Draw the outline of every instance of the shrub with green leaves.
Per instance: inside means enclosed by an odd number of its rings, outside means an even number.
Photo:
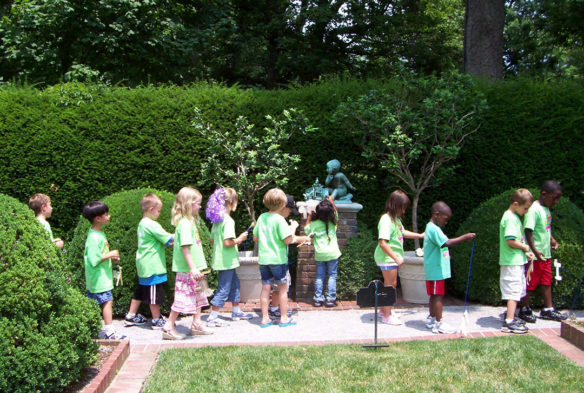
[[[509,190],[488,200],[475,209],[463,224],[459,228],[456,237],[468,232],[476,232],[474,259],[472,268],[469,295],[469,300],[495,305],[501,303],[501,295],[499,281],[500,268],[499,263],[499,224],[505,210],[509,207],[514,190]],[[560,248],[553,252],[553,257],[558,259],[565,268],[562,274],[564,279],[557,285],[554,280],[553,289],[554,304],[558,307],[569,307],[572,303],[573,293],[579,282],[584,269],[584,262],[581,257],[584,246],[584,212],[563,196],[559,202],[552,210],[553,221],[552,226],[553,237],[560,243]],[[450,283],[455,293],[464,296],[468,271],[471,242],[465,242],[450,249],[451,255],[452,279]],[[530,189],[535,199],[539,198],[539,190]],[[579,306],[584,305],[584,297],[579,300]],[[540,305],[541,301],[536,299],[534,306]]]
[[[337,282],[337,294],[338,298],[346,300],[355,299],[357,290],[362,287],[366,287],[374,279],[383,279],[380,271],[373,259],[373,255],[377,242],[375,234],[363,225],[359,224],[358,235],[356,238],[349,238],[346,247],[342,250],[342,254],[339,260]]]
[[[91,339],[101,328],[101,317],[96,303],[86,298],[67,282],[62,260],[57,256],[57,252],[47,233],[38,222],[29,208],[12,197],[0,195],[0,392],[57,392],[72,382],[80,378],[83,368],[91,364],[97,352],[97,346]]]
[[[174,233],[174,228],[170,223],[171,210],[175,199],[175,195],[165,191],[161,191],[149,188],[142,188],[133,190],[115,193],[103,199],[104,204],[108,205],[111,221],[103,228],[111,250],[118,249],[120,254],[120,264],[122,268],[123,285],[116,286],[112,292],[114,299],[114,315],[123,316],[128,310],[134,290],[138,283],[135,260],[137,245],[137,227],[143,215],[139,202],[146,193],[154,193],[161,199],[163,206],[158,221],[167,232]],[[84,261],[83,256],[86,238],[90,225],[89,221],[84,218],[80,217],[71,242],[67,250],[67,263],[75,283],[85,293]],[[166,260],[168,280],[165,286],[165,301],[162,307],[163,312],[168,312],[173,301],[175,276],[172,272],[172,247],[166,250]],[[208,265],[210,265],[211,252],[209,231],[201,219],[198,227]],[[149,308],[143,305],[142,309],[145,314],[149,314]],[[214,279],[210,278],[210,286],[214,285]]]

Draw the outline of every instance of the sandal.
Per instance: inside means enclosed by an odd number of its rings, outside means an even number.
[[[210,335],[214,332],[203,328],[201,325],[193,323],[191,326],[190,332],[191,336],[200,335]]]
[[[174,329],[163,329],[162,332],[162,339],[165,340],[183,340],[185,337],[181,335]]]

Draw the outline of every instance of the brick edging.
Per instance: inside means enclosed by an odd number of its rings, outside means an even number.
[[[97,345],[104,345],[115,346],[115,348],[101,368],[98,374],[82,392],[83,393],[104,393],[111,383],[119,370],[120,370],[124,362],[128,357],[130,353],[130,344],[129,340],[111,341],[113,340],[96,340]]]

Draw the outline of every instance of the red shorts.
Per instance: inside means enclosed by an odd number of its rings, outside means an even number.
[[[533,270],[531,273],[530,279],[527,283],[527,290],[532,291],[536,289],[539,285],[547,286],[551,286],[552,282],[552,277],[551,259],[545,260],[533,260]],[[526,273],[529,266],[529,264],[526,264]]]
[[[437,295],[445,295],[445,280],[426,280],[426,287],[428,296]]]

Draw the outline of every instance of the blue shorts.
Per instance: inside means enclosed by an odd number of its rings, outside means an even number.
[[[111,291],[107,291],[99,293],[92,293],[88,291],[87,290],[86,295],[89,299],[93,299],[100,305],[104,303],[109,301],[113,301],[113,297]]]
[[[389,271],[398,269],[398,266],[396,265],[384,266],[380,266],[378,265],[381,271]]]
[[[280,265],[259,265],[262,283],[264,285],[270,285],[274,283],[277,285],[287,284],[287,280],[286,275],[288,271],[288,264],[282,264]]]

